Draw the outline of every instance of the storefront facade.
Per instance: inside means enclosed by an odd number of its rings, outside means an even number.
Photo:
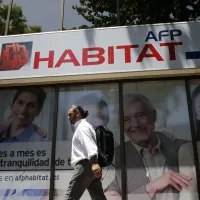
[[[200,152],[199,137],[200,75],[200,43],[198,39],[200,30],[199,22],[182,23],[162,24],[67,31],[1,37],[0,91],[1,109],[0,116],[1,122],[0,133],[1,143],[0,177],[1,199],[8,196],[18,199],[63,199],[67,187],[73,171],[70,162],[71,141],[73,134],[73,128],[68,121],[67,112],[71,105],[78,104],[89,111],[88,121],[93,125],[105,124],[115,135],[115,158],[113,162],[113,166],[103,169],[103,178],[102,183],[107,199],[148,199],[155,198],[159,200],[167,199],[199,199],[199,158]],[[177,192],[171,184],[172,175],[175,171],[188,177],[189,188]],[[151,180],[158,184],[152,198],[147,187]],[[25,129],[15,130],[15,124],[24,124]],[[90,199],[86,191],[81,199]],[[149,153],[150,145],[154,146]],[[40,133],[45,132],[45,137]]]

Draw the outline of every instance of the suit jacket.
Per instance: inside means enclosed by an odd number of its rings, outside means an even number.
[[[126,175],[127,180],[126,189],[127,194],[142,194],[146,193],[145,186],[147,184],[151,181],[149,179],[146,175],[146,170],[141,158],[138,152],[134,146],[131,142],[132,141],[129,141],[125,143],[125,161],[126,169],[127,177]],[[170,140],[167,136],[162,133],[156,132],[158,133],[156,133],[160,140],[161,144],[160,148],[166,159],[167,165],[168,168],[174,171],[179,172],[178,159],[178,151],[181,145],[188,142],[188,141],[180,139]],[[109,187],[107,191],[115,191],[121,194],[122,189],[121,188],[121,167],[120,150],[120,146],[118,146],[115,150],[115,168],[116,166],[115,178],[114,180]],[[177,192],[174,188],[174,192],[176,192],[177,194]]]

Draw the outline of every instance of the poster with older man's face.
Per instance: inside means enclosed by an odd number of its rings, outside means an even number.
[[[0,110],[0,199],[25,199],[42,200],[45,196],[48,197],[50,181],[51,155],[52,131],[53,126],[52,122],[53,118],[55,96],[54,89],[50,88],[33,87],[23,87],[13,90],[0,90],[0,103],[1,101]]]
[[[175,200],[198,199],[197,187],[193,153],[191,141],[191,133],[189,120],[188,107],[184,81],[151,81],[147,82],[125,83],[123,85],[124,130],[125,138],[125,151],[126,177],[126,192],[128,200],[139,199],[151,199],[162,200],[166,199]],[[116,170],[115,177],[108,190],[120,199],[122,193],[122,184],[120,171]],[[120,155],[120,149],[116,147],[115,153]],[[121,162],[116,160],[116,164]],[[115,168],[119,169],[120,165]]]

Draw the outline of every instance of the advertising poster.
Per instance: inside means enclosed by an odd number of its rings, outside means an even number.
[[[175,200],[190,200],[198,199],[197,189],[194,162],[193,151],[191,143],[191,134],[186,94],[184,81],[154,81],[156,82],[124,83],[124,90],[123,98],[124,106],[124,133],[126,137],[125,146],[125,158],[127,174],[127,179],[126,190],[128,200],[138,199],[147,200],[151,199],[162,200],[166,199]],[[115,177],[108,190],[120,199],[121,193],[121,174],[116,169]],[[115,150],[116,160],[120,152],[117,148]],[[186,150],[190,145],[190,156]]]
[[[1,101],[0,110],[0,199],[5,200],[14,199],[24,200],[22,199],[42,200],[47,197],[49,192],[51,160],[52,126],[54,103],[54,89],[50,88],[45,88],[30,86],[32,87],[23,87],[13,90],[0,90],[0,103]]]
[[[110,129],[113,132],[115,140],[115,146],[118,146],[120,143],[119,125],[117,121],[115,116],[113,115],[116,104],[118,100],[118,89],[117,84],[109,84],[105,85],[104,84],[100,85],[85,85],[73,87],[61,87],[59,93],[58,121],[57,127],[56,154],[56,161],[60,158],[63,165],[56,166],[56,176],[59,176],[59,180],[55,180],[55,200],[63,199],[70,180],[73,173],[73,169],[70,163],[71,151],[71,146],[74,128],[68,120],[68,109],[73,105],[79,105],[83,107],[83,109],[88,110],[89,114],[86,120],[94,126],[97,125],[103,125]],[[114,178],[115,171],[113,165],[108,168],[103,168],[102,183],[105,192],[111,182]],[[90,199],[87,189],[81,198],[81,200],[86,200]],[[112,199],[114,197],[109,197]]]

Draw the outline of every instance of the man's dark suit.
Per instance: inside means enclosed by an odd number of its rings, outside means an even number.
[[[127,184],[126,186],[127,190],[127,194],[142,194],[146,193],[145,186],[147,184],[151,181],[149,179],[146,175],[146,172],[145,167],[140,156],[138,152],[134,146],[131,142],[132,141],[129,141],[125,143],[125,154],[126,154],[125,158],[127,170]],[[158,133],[156,133],[160,140],[161,144],[160,148],[166,159],[167,165],[168,168],[174,171],[179,172],[178,161],[178,151],[181,145],[188,142],[188,141],[180,139],[176,139],[172,140],[165,135],[165,134],[156,132]],[[115,168],[116,166],[115,178],[114,180],[108,188],[108,191],[115,191],[121,194],[121,174],[120,170],[121,166],[120,153],[120,146],[118,146],[115,151]],[[177,192],[174,188],[174,192],[177,193]]]

